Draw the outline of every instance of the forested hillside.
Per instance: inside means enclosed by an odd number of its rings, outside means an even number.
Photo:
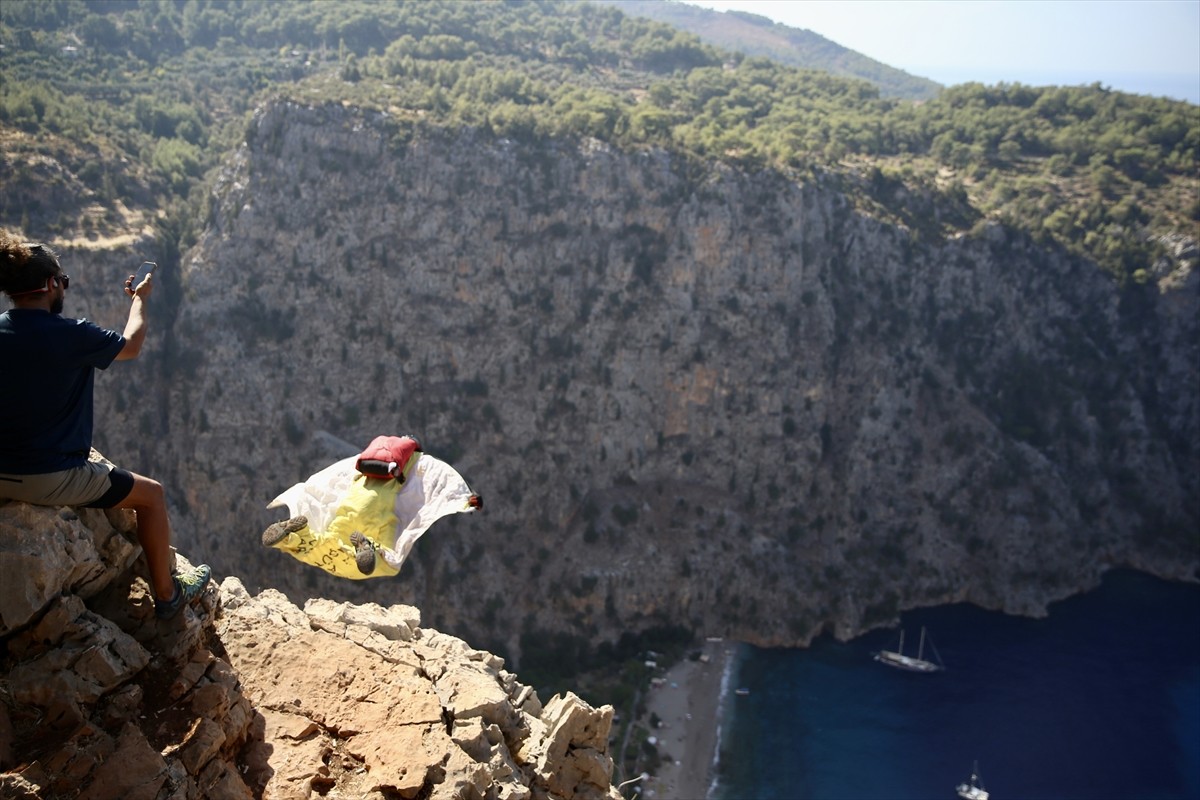
[[[104,2],[13,0],[2,5],[0,100],[4,179],[37,187],[22,199],[8,192],[0,202],[0,220],[39,236],[92,237],[157,218],[169,229],[188,227],[174,211],[225,152],[244,139],[245,114],[266,95],[289,95],[305,102],[351,102],[388,111],[400,140],[417,128],[470,126],[514,139],[586,135],[627,148],[654,146],[752,168],[833,169],[863,206],[887,215],[885,200],[901,190],[959,210],[932,220],[921,206],[904,224],[924,234],[969,227],[982,218],[998,218],[1092,258],[1120,280],[1146,280],[1164,234],[1194,232],[1200,213],[1196,167],[1200,141],[1200,117],[1190,104],[1118,93],[1104,87],[1034,88],[1017,85],[952,87],[926,103],[884,98],[868,83],[720,52],[692,35],[609,7],[578,3],[387,3],[159,2],[155,0]],[[68,167],[65,173],[45,174],[39,153]]]

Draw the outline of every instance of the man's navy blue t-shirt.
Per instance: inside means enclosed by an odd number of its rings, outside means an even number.
[[[124,336],[82,319],[71,319],[39,309],[11,309],[0,316],[0,474],[45,474],[85,464],[92,443],[94,368],[107,369],[124,346]]]

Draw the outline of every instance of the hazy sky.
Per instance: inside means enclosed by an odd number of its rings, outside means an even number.
[[[878,61],[948,85],[970,81],[992,84],[1003,81],[1040,85],[1078,85],[1098,81],[1118,90],[1173,97],[1200,104],[1200,0],[687,0],[693,4],[719,10],[737,9],[754,13],[792,27],[805,28]]]

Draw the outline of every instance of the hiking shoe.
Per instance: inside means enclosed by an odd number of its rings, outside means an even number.
[[[269,547],[273,547],[295,532],[307,527],[308,523],[306,516],[297,516],[284,521],[280,521],[272,524],[262,533],[262,545]]]
[[[374,545],[360,532],[354,531],[350,536],[350,543],[355,546],[356,556],[356,564],[360,572],[366,575],[372,574],[376,565],[376,554]]]
[[[164,620],[171,619],[185,606],[201,596],[208,585],[211,578],[211,568],[205,564],[201,564],[183,573],[179,573],[173,576],[173,582],[175,586],[175,595],[173,599],[166,601],[155,599],[155,612],[157,617]]]

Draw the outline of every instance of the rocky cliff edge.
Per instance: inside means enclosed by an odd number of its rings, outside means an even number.
[[[7,798],[81,798],[85,800],[204,800],[329,797],[382,798],[619,798],[611,783],[613,764],[607,752],[613,708],[594,709],[575,695],[556,696],[543,707],[534,691],[503,669],[503,659],[421,625],[419,610],[409,606],[356,605],[313,599],[300,609],[271,588],[253,597],[235,576],[216,583],[199,602],[168,623],[156,620],[130,513],[0,503],[0,796]]]

